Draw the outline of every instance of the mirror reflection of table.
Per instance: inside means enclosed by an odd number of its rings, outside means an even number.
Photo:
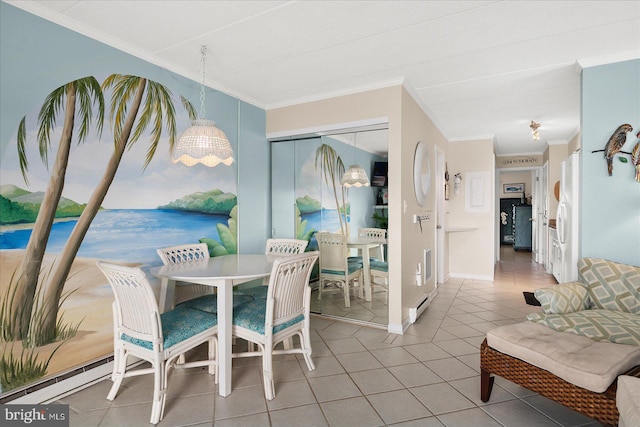
[[[387,240],[377,240],[361,237],[350,237],[347,243],[347,247],[350,248],[357,249],[363,260],[363,273],[364,279],[365,301],[372,301],[372,291],[370,269],[370,249],[374,248],[378,246],[387,244]]]
[[[232,333],[233,287],[239,284],[265,277],[270,275],[273,264],[277,256],[269,255],[240,254],[215,257],[204,260],[152,268],[150,273],[161,279],[160,310],[164,311],[169,310],[174,306],[174,293],[176,281],[212,286],[217,288],[218,339],[219,394],[224,397],[230,394],[232,387],[231,381],[232,365]]]

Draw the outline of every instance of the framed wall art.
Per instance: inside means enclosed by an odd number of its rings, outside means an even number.
[[[523,183],[511,183],[507,184],[503,184],[503,192],[506,193],[523,193],[525,189],[525,184]]]

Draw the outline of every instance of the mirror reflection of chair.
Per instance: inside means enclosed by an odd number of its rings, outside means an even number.
[[[154,377],[152,408],[150,422],[155,425],[163,419],[167,393],[169,372],[173,368],[184,368],[208,366],[210,374],[216,375],[217,371],[216,357],[217,349],[217,315],[183,307],[179,307],[161,314],[153,291],[147,277],[141,269],[102,262],[97,262],[98,267],[106,277],[114,293],[115,299],[113,304],[114,342],[113,384],[107,396],[110,401],[114,400],[124,378],[152,373]],[[181,364],[176,364],[176,359],[187,351],[207,342],[209,346],[208,359]],[[150,362],[153,367],[127,371],[127,359],[130,355]]]
[[[358,237],[363,238],[369,240],[373,242],[380,242],[380,245],[370,249],[370,259],[380,261],[385,261],[384,246],[386,242],[387,236],[387,230],[379,228],[359,228],[358,233]]]
[[[388,268],[388,262],[382,261],[370,261],[370,269],[372,289],[372,293],[376,292],[374,287],[379,286],[384,288],[386,292],[386,298],[388,302],[389,277]],[[382,283],[378,280],[375,279],[382,279]]]
[[[318,243],[320,254],[320,272],[318,294],[318,300],[322,300],[322,294],[329,291],[324,288],[330,284],[334,285],[343,292],[345,307],[350,307],[350,284],[360,279],[362,267],[362,261],[348,261],[348,235],[328,233],[316,233],[315,236]]]
[[[275,397],[275,389],[273,377],[273,355],[286,354],[302,354],[310,371],[314,370],[315,366],[311,358],[310,323],[310,303],[311,289],[309,285],[311,271],[318,258],[319,252],[315,251],[280,258],[275,261],[271,272],[266,299],[259,298],[251,302],[237,307],[233,314],[233,335],[251,342],[257,344],[259,348],[258,352],[251,351],[234,353],[234,357],[249,357],[262,355],[265,396],[268,401]],[[296,348],[275,349],[276,344],[289,339],[296,335],[299,337],[300,347]]]

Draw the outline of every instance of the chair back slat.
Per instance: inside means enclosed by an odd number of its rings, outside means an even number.
[[[164,265],[182,264],[182,263],[202,260],[210,258],[207,243],[200,243],[198,244],[187,244],[168,247],[157,249],[157,252]],[[176,287],[175,292],[174,301],[176,304],[205,295],[216,293],[216,288],[204,285],[192,284],[182,284]]]
[[[273,327],[289,321],[300,315],[308,314],[311,288],[309,286],[311,271],[319,256],[317,251],[306,253],[279,258],[274,264],[270,278],[267,295],[266,330],[268,331]]]
[[[177,264],[192,261],[207,259],[210,257],[209,251],[206,243],[202,243],[198,244],[188,244],[169,247],[157,249],[157,252],[164,265]]]
[[[326,233],[316,233],[315,237],[317,239],[320,255],[320,270],[347,271],[347,266],[348,250],[347,245],[348,237],[342,234]]]
[[[137,267],[130,267],[98,261],[97,265],[107,279],[114,293],[115,300],[114,305],[118,321],[119,332],[124,333],[132,337],[156,343],[162,342],[159,310],[155,295],[143,271]]]
[[[386,239],[386,234],[387,230],[378,228],[360,228],[358,234],[359,237],[372,240],[373,241],[379,241],[384,242]]]
[[[380,244],[374,248],[370,248],[369,253],[370,257],[375,257],[384,262],[384,254],[383,245],[386,241],[387,230],[379,228],[360,228],[358,231],[358,235],[361,239],[365,239],[374,242],[380,242]]]
[[[276,254],[283,255],[293,255],[303,253],[308,245],[308,241],[299,239],[268,239],[266,243],[266,247],[265,252],[266,255],[272,255]]]

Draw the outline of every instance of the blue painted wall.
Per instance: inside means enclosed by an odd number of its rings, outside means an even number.
[[[613,176],[609,177],[603,153],[590,153],[594,150],[603,149],[610,136],[622,124],[627,123],[634,127],[633,133],[627,134],[627,140],[623,150],[630,152],[639,141],[636,135],[640,128],[640,59],[588,68],[582,71],[582,106],[581,201],[581,256],[599,257],[633,265],[640,266],[640,184],[634,180],[634,168],[628,156],[628,163],[622,163],[616,157],[613,168]]]

